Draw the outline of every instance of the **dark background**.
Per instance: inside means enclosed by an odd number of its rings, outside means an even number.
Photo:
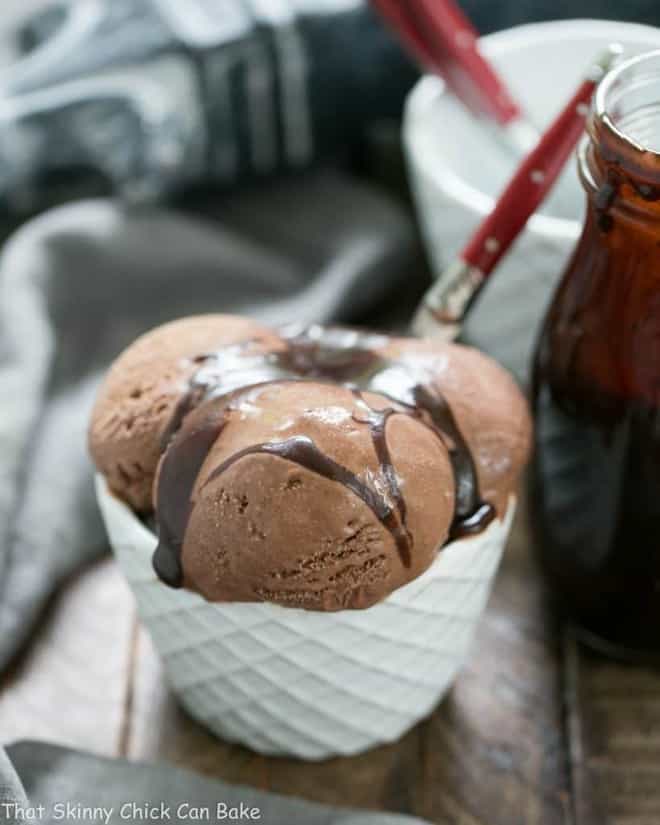
[[[461,6],[470,17],[481,32],[485,33],[527,22],[555,19],[586,18],[610,19],[660,25],[660,2],[656,0],[461,0]]]

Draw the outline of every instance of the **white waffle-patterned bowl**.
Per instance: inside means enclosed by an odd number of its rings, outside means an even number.
[[[515,505],[513,499],[503,520],[492,523],[482,534],[447,545],[426,572],[370,609],[333,612],[315,612],[263,603],[212,604],[190,591],[169,589],[157,579],[150,563],[157,539],[129,509],[108,491],[103,477],[97,477],[97,495],[114,553],[136,597],[139,614],[163,660],[169,682],[188,713],[220,736],[266,754],[287,755],[311,760],[354,754],[397,739],[431,711],[446,692],[465,660],[475,626],[485,606],[509,531]]]

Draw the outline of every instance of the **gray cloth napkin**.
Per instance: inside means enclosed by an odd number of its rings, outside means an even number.
[[[7,753],[0,746],[0,822],[12,825],[18,821],[18,810],[23,811],[26,815],[29,804],[24,788]],[[32,825],[31,818],[26,817],[28,825]]]
[[[111,359],[139,333],[170,318],[197,312],[243,312],[270,322],[356,320],[372,317],[389,295],[403,309],[408,295],[414,302],[418,247],[410,219],[387,198],[334,171],[322,171],[233,197],[190,214],[161,209],[131,210],[106,200],[83,202],[47,213],[23,227],[7,244],[0,259],[0,672],[24,645],[49,595],[72,571],[106,550],[106,540],[93,497],[92,468],[86,450],[86,426],[100,375]],[[77,820],[61,816],[57,803],[113,808],[113,822],[142,820],[121,818],[121,803],[162,802],[172,807],[187,801],[215,812],[217,802],[261,808],[261,822],[277,825],[359,825],[412,822],[406,818],[343,812],[242,788],[234,788],[164,766],[135,767],[36,743],[0,749],[0,823],[23,822],[34,807],[33,824]]]
[[[23,813],[35,809],[31,825],[50,825],[56,822],[84,821],[88,825],[110,825],[145,821],[132,810],[143,811],[145,805],[153,809],[153,817],[146,822],[159,823],[192,821],[191,810],[208,811],[210,822],[221,822],[229,807],[252,811],[252,821],[265,825],[416,825],[423,825],[422,821],[405,816],[344,810],[275,795],[243,786],[233,786],[165,765],[136,765],[123,760],[111,760],[80,754],[60,747],[31,743],[20,743],[7,749],[15,772],[0,750],[0,822],[15,825],[25,822],[20,814],[11,816],[13,801]],[[7,777],[13,773],[13,784],[7,784]],[[75,819],[79,811],[83,818]],[[4,801],[11,804],[3,809]]]

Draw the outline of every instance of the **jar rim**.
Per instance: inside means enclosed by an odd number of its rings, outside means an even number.
[[[611,95],[616,85],[626,73],[638,66],[654,60],[658,60],[658,73],[660,77],[660,49],[656,49],[634,56],[620,62],[607,73],[596,89],[593,105],[593,115],[612,135],[618,141],[622,142],[629,150],[660,158],[660,149],[653,149],[642,145],[623,129],[617,126],[608,110],[608,99]],[[657,101],[660,107],[660,95]]]

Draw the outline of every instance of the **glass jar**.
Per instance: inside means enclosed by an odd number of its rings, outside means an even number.
[[[660,658],[660,54],[660,50],[624,62],[607,76],[598,88],[578,158],[580,177],[587,194],[587,213],[583,232],[551,304],[540,335],[533,368],[533,401],[536,417],[535,454],[532,473],[534,521],[542,565],[559,605],[585,640],[615,655]]]

